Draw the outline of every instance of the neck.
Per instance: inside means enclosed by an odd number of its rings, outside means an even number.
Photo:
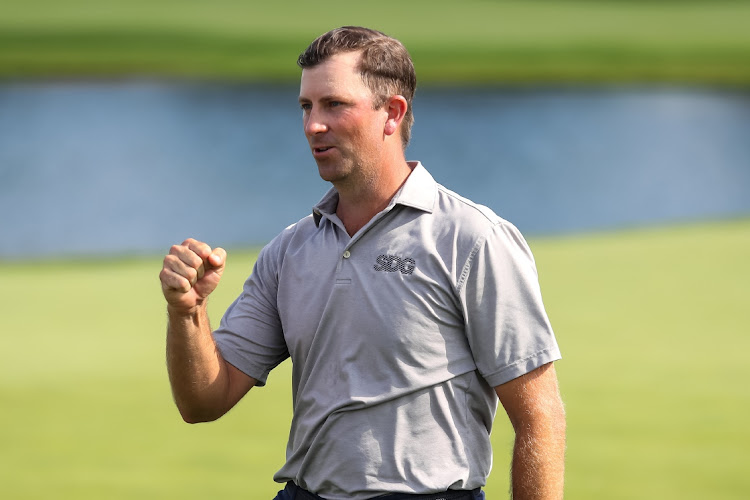
[[[344,225],[348,234],[352,236],[371,220],[377,214],[387,207],[393,197],[405,182],[411,172],[411,168],[402,157],[401,161],[391,163],[380,169],[373,170],[377,173],[370,179],[361,179],[357,182],[334,184],[339,194],[339,199],[336,213]]]

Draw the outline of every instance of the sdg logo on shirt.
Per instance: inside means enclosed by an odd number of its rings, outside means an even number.
[[[405,275],[411,275],[414,271],[416,267],[416,263],[415,260],[409,257],[403,258],[393,255],[378,255],[374,269],[375,271],[394,272],[398,271]]]

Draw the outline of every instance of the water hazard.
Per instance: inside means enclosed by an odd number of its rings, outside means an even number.
[[[302,133],[296,86],[267,87],[239,85],[143,82],[0,84],[0,258],[58,255],[161,252],[190,235],[224,246],[266,243],[282,228],[307,214],[329,186],[319,179]],[[750,214],[750,92],[663,88],[546,89],[420,89],[414,104],[416,120],[407,158],[421,160],[439,182],[493,209],[529,235],[554,234],[648,224]]]

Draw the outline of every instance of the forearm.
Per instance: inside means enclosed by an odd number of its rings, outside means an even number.
[[[517,500],[554,500],[563,499],[564,475],[565,437],[565,416],[561,405],[556,414],[547,416],[544,420],[516,429],[516,435],[513,453],[512,472],[512,499]]]
[[[167,364],[170,382],[175,402],[183,418],[189,423],[214,420],[224,414],[229,382],[225,364],[212,337],[210,325],[205,304],[187,312],[168,307],[167,350]]]

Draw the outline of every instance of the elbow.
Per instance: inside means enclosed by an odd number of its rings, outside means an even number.
[[[567,433],[567,420],[564,406],[560,405],[550,416],[547,420],[546,424],[549,429],[548,431],[555,442],[559,443],[564,451]]]
[[[543,433],[552,436],[557,436],[564,439],[567,432],[567,420],[565,408],[561,400],[559,398],[540,408],[533,412],[529,412],[515,422],[512,422],[515,432],[521,434],[528,433],[532,434]]]
[[[189,408],[178,405],[178,408],[180,415],[185,423],[190,424],[206,423],[214,421],[220,418],[224,413],[213,410],[191,407]]]
[[[565,436],[567,429],[567,419],[564,405],[561,399],[557,398],[557,401],[550,405],[544,413],[542,420],[543,424],[559,435]]]
[[[188,424],[194,424],[211,422],[216,420],[220,417],[207,416],[198,414],[190,414],[180,412],[181,416],[184,422]]]
[[[184,413],[180,412],[181,416],[184,422],[188,424],[195,424],[209,422],[213,420],[191,414]]]

